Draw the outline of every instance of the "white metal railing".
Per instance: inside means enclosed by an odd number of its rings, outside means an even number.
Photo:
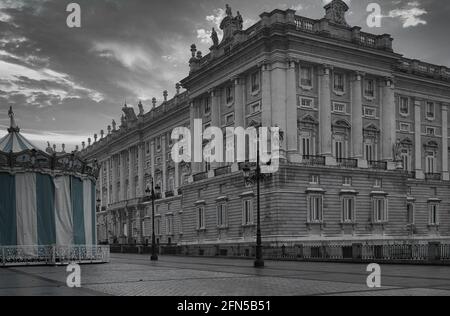
[[[70,246],[0,246],[0,266],[34,265],[59,265],[68,264],[73,262],[78,263],[105,263],[109,262],[110,256],[110,250],[109,246],[85,245],[74,245]]]

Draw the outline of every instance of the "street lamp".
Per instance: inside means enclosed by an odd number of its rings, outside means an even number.
[[[151,195],[150,196],[152,204],[152,242],[151,257],[151,261],[156,261],[158,260],[158,256],[156,252],[156,245],[155,224],[155,204],[156,194],[155,189],[158,193],[160,189],[159,185],[158,184],[155,188],[154,185],[153,179],[151,179],[151,189],[147,187],[145,191],[146,195],[147,196]]]

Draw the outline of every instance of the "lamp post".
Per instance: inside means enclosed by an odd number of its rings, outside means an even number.
[[[265,180],[271,176],[270,174],[261,174],[260,148],[260,140],[261,142],[259,131],[261,124],[256,122],[252,122],[248,125],[256,128],[257,138],[256,140],[257,144],[257,152],[256,167],[253,174],[251,169],[248,165],[243,168],[244,177],[246,184],[252,184],[256,183],[257,189],[257,221],[256,244],[256,257],[254,263],[254,267],[259,268],[263,268],[264,264],[262,246],[261,219],[260,185],[261,180]],[[283,141],[284,135],[284,131],[278,131],[279,141]],[[271,166],[271,160],[266,164]]]
[[[151,190],[147,187],[145,191],[146,195],[150,195],[152,204],[152,242],[151,257],[151,261],[156,261],[158,260],[158,256],[156,250],[156,245],[155,224],[155,201],[156,197],[155,190],[159,190],[159,186],[158,185],[155,189],[153,179],[151,179]]]

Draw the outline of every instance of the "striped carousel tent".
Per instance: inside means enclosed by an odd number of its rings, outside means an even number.
[[[93,254],[92,249],[97,244],[96,231],[96,225],[95,168],[83,161],[74,153],[67,153],[45,152],[40,150],[20,134],[20,130],[15,122],[13,110],[9,109],[10,127],[7,135],[0,140],[0,247],[8,247],[16,257],[20,255],[22,261],[24,257],[29,259],[45,253],[42,249],[52,249],[53,254],[58,249],[68,255],[68,249],[83,247],[84,251],[77,251],[78,258],[89,248],[89,254]],[[5,262],[6,258],[0,258],[0,262]]]

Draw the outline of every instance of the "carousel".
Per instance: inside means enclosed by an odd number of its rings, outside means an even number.
[[[42,151],[24,137],[16,123],[12,107],[9,111],[10,125],[7,135],[0,139],[0,266],[39,264],[93,263],[108,262],[109,250],[106,246],[97,246],[96,227],[96,209],[95,186],[98,170],[96,162],[86,162],[80,158],[77,151],[69,153],[56,151],[55,147]]]

